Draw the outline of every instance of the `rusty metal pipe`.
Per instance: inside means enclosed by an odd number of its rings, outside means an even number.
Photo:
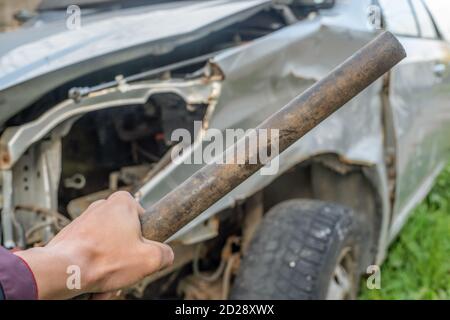
[[[407,56],[405,50],[396,38],[390,32],[384,32],[345,61],[324,78],[316,83],[258,126],[257,129],[279,129],[279,149],[280,153],[306,134],[334,112],[345,104]],[[210,164],[205,166],[153,205],[141,218],[142,230],[144,237],[158,241],[164,241],[249,177],[265,164],[249,164],[249,159],[256,154],[250,151],[245,157],[245,164]],[[245,142],[246,136],[231,147],[236,150],[238,145]],[[229,147],[225,152],[225,156],[230,151]],[[270,148],[271,140],[268,145]]]

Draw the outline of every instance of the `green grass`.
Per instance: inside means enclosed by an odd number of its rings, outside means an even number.
[[[425,200],[417,207],[395,242],[390,248],[387,259],[381,267],[381,290],[370,290],[366,288],[366,281],[364,280],[361,286],[360,299],[450,299],[450,166],[448,166],[437,180],[433,188]]]

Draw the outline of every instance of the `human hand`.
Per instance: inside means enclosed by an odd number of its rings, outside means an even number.
[[[173,252],[169,246],[143,238],[140,225],[139,216],[145,211],[128,192],[116,192],[107,199],[94,202],[83,214],[67,226],[52,239],[45,247],[35,248],[15,253],[28,263],[36,279],[40,299],[66,299],[85,293],[98,293],[97,297],[108,297],[107,293],[132,285],[147,276],[173,263]],[[74,276],[69,270],[79,271],[79,288],[69,288],[68,283],[69,277]]]

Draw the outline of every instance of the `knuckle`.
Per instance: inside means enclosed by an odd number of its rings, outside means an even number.
[[[108,202],[109,202],[114,205],[114,208],[120,211],[132,211],[136,209],[136,203],[135,199],[131,196],[131,194],[125,191],[119,191],[114,193],[108,198]]]
[[[116,192],[115,192],[109,196],[108,200],[112,201],[129,202],[133,202],[135,201],[131,194],[129,192],[125,191],[118,191]]]
[[[92,209],[100,205],[106,201],[107,200],[102,199],[101,200],[97,200],[93,202],[88,206],[87,210]]]

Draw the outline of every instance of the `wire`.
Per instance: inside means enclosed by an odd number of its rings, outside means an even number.
[[[233,270],[234,264],[236,258],[239,258],[239,254],[234,254],[228,259],[224,273],[222,287],[222,297],[223,301],[228,299],[230,285],[231,275]]]

